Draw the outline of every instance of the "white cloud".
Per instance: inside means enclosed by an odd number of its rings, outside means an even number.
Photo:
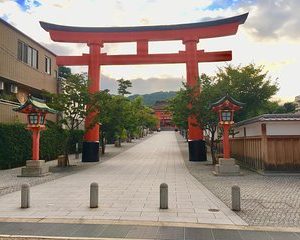
[[[237,35],[225,38],[201,40],[198,47],[207,51],[214,51],[233,50],[233,65],[251,63],[264,64],[272,77],[277,78],[281,88],[278,95],[286,97],[299,95],[300,85],[297,80],[298,71],[300,64],[299,39],[300,35],[299,16],[300,0],[275,0],[257,1],[241,0],[235,6],[224,9],[206,9],[214,0],[181,0],[177,1],[171,0],[72,0],[40,0],[41,5],[37,7],[31,0],[27,3],[29,8],[25,11],[20,8],[15,1],[0,0],[0,16],[5,17],[10,23],[59,55],[80,55],[88,52],[88,47],[83,44],[55,43],[50,40],[49,35],[39,25],[39,20],[63,25],[84,26],[107,26],[152,25],[173,24],[193,22],[223,17],[228,17],[250,11],[249,17],[244,25],[240,26]],[[177,86],[175,80],[185,76],[185,67],[182,63],[173,65],[161,65],[107,66],[101,67],[101,71],[108,79],[103,81],[107,86],[116,87],[114,80],[119,78],[134,79],[137,87],[136,91],[172,90],[172,85]],[[181,42],[171,43],[150,43],[150,52],[175,52],[185,49]],[[109,54],[130,53],[135,53],[135,45],[105,44],[103,51]],[[199,63],[199,73],[213,74],[219,66],[223,67],[224,63]],[[74,71],[87,71],[86,67],[75,67]],[[174,79],[160,81],[159,78]]]
[[[182,85],[182,81],[184,81],[184,79],[180,78],[161,78],[151,77],[153,78],[141,79],[143,78],[132,79],[132,86],[133,87],[128,90],[133,94],[146,94],[155,92],[160,91],[175,91],[179,90]],[[117,92],[118,85],[116,79],[114,78],[109,77],[102,74],[101,77],[100,86],[101,84],[101,89],[106,89],[110,90],[111,93],[116,94]]]
[[[248,20],[246,26],[250,33],[252,35],[259,39],[269,40],[273,40],[284,38],[289,38],[289,40],[299,40],[300,36],[300,20],[299,16],[300,6],[300,0],[267,0],[265,1],[256,1],[255,5],[247,5],[240,7],[245,11],[250,11],[249,19]]]

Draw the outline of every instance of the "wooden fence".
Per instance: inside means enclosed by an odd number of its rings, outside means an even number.
[[[231,139],[230,141],[232,157],[236,158],[237,159],[241,162],[241,164],[257,170],[262,170],[264,169],[263,162],[261,144],[261,138],[259,137],[253,137],[253,138]]]
[[[267,160],[265,163],[265,170],[292,171],[300,171],[300,136],[267,136],[267,149],[268,151]]]
[[[233,157],[240,163],[238,164],[260,171],[300,172],[300,136],[259,136],[257,137],[248,137],[234,138],[230,139],[231,155]],[[218,146],[218,151],[222,153],[222,142]]]

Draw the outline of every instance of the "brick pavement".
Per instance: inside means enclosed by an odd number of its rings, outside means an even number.
[[[22,183],[26,182],[31,186],[38,185],[47,182],[55,180],[55,179],[73,174],[99,163],[81,163],[81,156],[79,156],[79,159],[76,159],[74,154],[69,156],[70,166],[63,168],[57,167],[57,160],[50,161],[46,162],[49,167],[52,174],[46,176],[41,178],[17,177],[21,172],[21,167],[12,169],[4,170],[0,170],[0,196],[13,192],[20,190]],[[126,150],[134,146],[142,141],[146,139],[151,136],[146,137],[141,139],[135,139],[130,143],[126,143],[128,142],[122,143],[122,148],[117,148],[112,144],[106,145],[106,153],[100,156],[100,163],[104,162]]]
[[[23,218],[41,218],[98,219],[173,222],[183,222],[236,225],[247,224],[227,207],[190,174],[184,164],[174,132],[160,132],[109,160],[71,175],[59,178],[49,182],[35,186],[31,188],[31,209],[20,209],[20,192],[11,193],[0,197],[0,217]],[[95,181],[99,183],[100,195],[100,205],[98,209],[92,209],[88,208],[89,200],[89,184]],[[169,210],[159,210],[159,184],[165,181],[169,186]],[[217,208],[217,212],[209,211]]]
[[[193,176],[219,198],[228,206],[231,207],[231,187],[235,184],[239,185],[241,189],[241,202],[242,210],[243,211],[236,213],[250,225],[274,226],[291,227],[300,227],[300,175],[290,176],[279,175],[267,176],[261,175],[255,172],[242,168],[243,176],[223,177],[219,176],[217,177],[212,174],[213,167],[211,164],[211,158],[209,162],[188,162],[187,142],[178,134],[176,134],[180,148],[185,160],[186,165]]]

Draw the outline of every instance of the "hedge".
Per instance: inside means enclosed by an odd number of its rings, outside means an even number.
[[[25,129],[25,125],[19,124],[14,124],[10,125],[6,124],[0,124],[0,169],[12,168],[15,167],[25,165],[25,161],[31,158],[31,133]]]
[[[25,130],[26,126],[22,124],[6,124],[0,123],[0,169],[5,169],[23,166],[26,164],[26,160],[31,159],[32,151],[31,153],[32,137],[31,131]],[[46,130],[41,132],[40,145],[40,159],[46,160],[46,161],[50,160],[55,159],[60,155],[64,153],[64,144],[66,140],[68,134],[71,134],[71,137],[69,153],[75,153],[76,142],[80,143],[79,144],[79,152],[82,148],[82,142],[84,131],[80,130],[76,130],[72,131],[72,133],[66,130],[63,130],[52,124],[51,126],[47,126]]]

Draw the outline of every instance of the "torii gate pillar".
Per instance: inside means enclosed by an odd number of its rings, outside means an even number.
[[[84,136],[83,146],[82,159],[83,162],[95,162],[99,161],[99,132],[100,128],[98,123],[92,127],[91,126],[95,116],[98,113],[92,112],[85,118],[85,129],[87,130]],[[100,48],[103,47],[103,44],[97,43],[89,43],[89,53],[88,76],[88,89],[89,93],[97,93],[100,89]]]
[[[188,136],[189,158],[190,161],[207,161],[206,149],[206,145],[203,139],[203,130],[199,126],[195,117],[191,115],[188,119]],[[185,46],[186,54],[186,65],[187,85],[190,87],[199,87],[198,81],[199,75],[198,63],[197,54],[197,43],[200,41],[197,39],[188,39],[182,41]],[[200,89],[196,90],[196,94],[200,94]]]

